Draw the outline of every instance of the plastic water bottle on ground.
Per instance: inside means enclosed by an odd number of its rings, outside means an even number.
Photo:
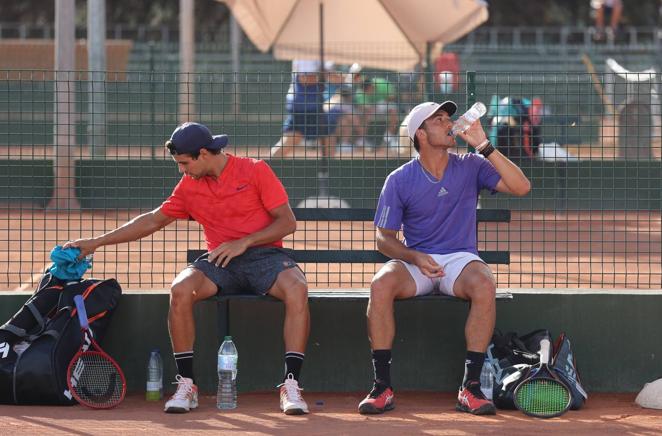
[[[481,102],[475,102],[474,105],[456,120],[451,130],[451,134],[454,136],[461,132],[465,132],[475,121],[484,116],[487,111],[486,105]]]
[[[480,376],[481,390],[486,399],[491,400],[493,399],[494,373],[491,363],[487,359],[483,365]]]
[[[231,336],[225,336],[224,340],[219,349],[217,366],[218,374],[217,409],[233,409],[237,407],[237,387],[236,382],[237,374],[238,354],[237,349],[233,341]]]
[[[158,401],[162,399],[163,387],[163,363],[158,349],[155,349],[150,352],[150,356],[148,362],[147,368],[146,399],[148,401]]]

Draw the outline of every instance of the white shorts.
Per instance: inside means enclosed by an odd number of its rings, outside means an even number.
[[[432,293],[439,293],[454,296],[453,289],[454,284],[457,279],[466,266],[473,261],[478,261],[484,263],[480,257],[470,252],[458,252],[449,254],[430,254],[433,258],[443,269],[445,273],[443,277],[432,279],[424,275],[417,266],[398,259],[394,259],[389,262],[400,262],[406,267],[416,284],[416,296],[425,295]]]

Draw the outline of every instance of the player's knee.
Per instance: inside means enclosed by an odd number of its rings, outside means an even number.
[[[491,277],[480,275],[474,278],[471,288],[472,288],[470,294],[472,301],[484,301],[488,302],[494,300],[496,295],[496,285]]]
[[[386,303],[391,303],[395,297],[396,284],[392,278],[388,276],[378,276],[372,280],[370,288],[370,304],[374,306]]]
[[[170,306],[175,308],[184,305],[189,305],[193,303],[193,290],[189,283],[185,281],[177,281],[171,285],[170,294]]]
[[[298,310],[303,310],[307,307],[308,303],[308,287],[306,281],[297,281],[291,286],[290,286],[286,293],[285,303],[289,309]]]

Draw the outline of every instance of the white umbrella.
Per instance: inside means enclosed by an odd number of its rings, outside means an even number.
[[[426,58],[427,43],[438,43],[447,44],[457,40],[488,19],[487,3],[482,0],[218,0],[227,4],[248,37],[262,51],[272,50],[276,59],[315,59],[330,60],[340,64],[351,64],[356,62],[369,67],[401,71],[409,71]]]

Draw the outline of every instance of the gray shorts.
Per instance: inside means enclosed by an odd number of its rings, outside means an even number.
[[[265,295],[274,284],[280,272],[298,266],[294,260],[290,258],[286,251],[277,247],[252,247],[241,255],[233,258],[225,268],[219,267],[207,260],[208,252],[201,256],[190,265],[204,273],[218,288],[218,293],[223,295],[252,294]]]

